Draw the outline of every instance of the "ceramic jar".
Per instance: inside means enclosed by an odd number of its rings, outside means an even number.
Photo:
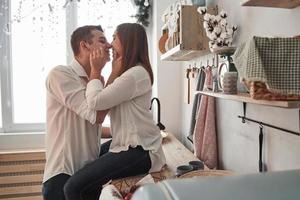
[[[238,73],[236,72],[225,72],[223,78],[223,83],[222,85],[223,89],[223,93],[228,94],[237,94],[237,87]]]

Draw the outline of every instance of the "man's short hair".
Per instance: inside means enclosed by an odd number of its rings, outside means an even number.
[[[79,54],[79,46],[81,41],[85,41],[89,43],[93,42],[91,40],[93,36],[92,33],[93,30],[98,30],[102,32],[103,32],[101,25],[86,25],[88,26],[83,26],[78,28],[72,33],[71,38],[71,45],[73,52],[73,53],[75,56]]]

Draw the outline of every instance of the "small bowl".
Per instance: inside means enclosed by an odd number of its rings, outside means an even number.
[[[182,166],[178,166],[176,170],[176,176],[180,176],[184,174],[193,170],[193,167],[190,165],[180,165]]]
[[[202,161],[198,161],[194,160],[196,161],[190,161],[189,164],[193,169],[194,170],[203,170],[204,169],[204,165]]]

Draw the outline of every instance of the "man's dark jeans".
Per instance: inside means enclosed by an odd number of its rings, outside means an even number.
[[[48,180],[43,184],[42,193],[44,200],[65,200],[65,197],[63,189],[65,184],[67,181],[71,176],[63,173],[62,173],[53,177]],[[105,144],[105,142],[101,147],[100,155],[99,156],[103,155],[103,154],[108,152],[109,148],[109,144]]]
[[[43,185],[42,192],[44,200],[65,200],[65,197],[63,189],[64,186],[67,181],[71,176],[63,173],[62,173],[53,177],[46,181]]]
[[[150,170],[151,166],[151,162],[150,158],[149,151],[144,150],[140,145],[135,148],[130,148],[126,151],[124,151],[117,153],[108,152],[109,147],[111,142],[111,140],[101,145],[101,153],[99,158],[91,163],[88,164],[81,169],[77,172],[69,179],[65,185],[64,190],[65,196],[67,200],[98,200],[101,192],[102,186],[112,179],[125,178],[123,177],[133,176],[146,173]]]

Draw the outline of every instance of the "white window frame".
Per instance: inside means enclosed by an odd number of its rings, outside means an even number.
[[[45,123],[13,123],[13,114],[14,112],[12,91],[13,87],[12,78],[12,69],[10,66],[12,65],[11,44],[11,36],[8,34],[0,34],[0,40],[2,47],[0,50],[0,69],[1,91],[2,123],[2,127],[0,127],[0,133],[5,133],[28,132],[39,132],[45,130]],[[72,31],[76,28],[77,20],[77,1],[73,1],[66,9],[66,21],[69,23],[66,23],[66,31],[67,39],[66,37],[67,47],[67,62],[70,62],[73,54],[69,45],[70,38]],[[1,16],[0,25],[1,31],[7,26],[8,30],[11,30],[10,17],[11,9],[10,11],[11,5],[10,0],[0,1],[0,11],[3,15]],[[9,8],[5,9],[6,5]],[[7,57],[7,59],[3,58]]]
[[[26,133],[31,134],[34,132],[39,133],[37,132],[43,133],[45,130],[45,123],[15,123],[13,120],[14,107],[13,102],[13,89],[12,62],[12,54],[11,43],[12,45],[11,35],[3,33],[3,29],[6,27],[11,30],[10,18],[11,8],[11,0],[0,0],[0,13],[3,13],[0,17],[0,45],[2,45],[2,48],[0,48],[0,76],[1,86],[0,90],[1,94],[1,107],[2,111],[0,114],[2,114],[2,127],[0,127],[0,136],[5,134],[10,137],[11,134],[18,133]],[[67,64],[73,59],[73,53],[70,47],[69,43],[71,35],[73,31],[77,26],[77,1],[72,1],[66,8],[66,45]],[[6,6],[9,9],[5,9]],[[150,31],[147,28],[146,31]],[[150,41],[152,39],[149,37]],[[151,54],[151,50],[149,53]],[[150,42],[149,45],[150,48]],[[1,141],[0,144],[1,147]]]

